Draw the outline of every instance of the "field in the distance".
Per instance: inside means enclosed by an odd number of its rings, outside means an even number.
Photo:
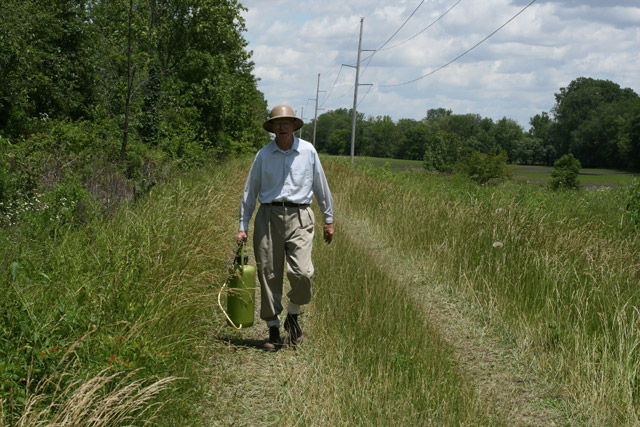
[[[640,177],[640,174],[610,169],[589,169],[585,168],[580,170],[579,179],[583,186],[588,187],[598,186],[617,187],[623,187],[632,183],[634,178]],[[518,182],[522,182],[534,184],[545,184],[550,178],[554,167],[544,166],[518,165],[511,165],[513,172],[513,179]],[[393,169],[422,169],[423,162],[418,160],[409,160],[382,158],[366,157],[355,157],[355,163],[359,165],[385,166],[386,165]]]

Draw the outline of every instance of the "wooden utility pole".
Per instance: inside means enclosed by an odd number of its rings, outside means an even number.
[[[313,129],[313,141],[312,141],[314,148],[316,145],[316,129],[317,125],[318,105],[319,92],[320,80],[320,74],[319,72],[318,77],[317,88],[315,102],[315,113]]]
[[[301,112],[300,119],[304,121],[304,107],[301,108]],[[298,137],[301,138],[302,138],[302,126],[299,131],[299,133]]]
[[[360,33],[359,40],[357,57],[356,70],[354,93],[354,97],[352,115],[352,127],[351,144],[350,155],[351,163],[354,164],[355,144],[355,139],[357,116],[357,106],[358,88],[361,84],[359,82],[359,73],[361,53],[363,50],[361,49],[363,28],[363,24],[364,18],[361,18],[360,25]],[[362,84],[365,85],[371,85],[369,84]]]

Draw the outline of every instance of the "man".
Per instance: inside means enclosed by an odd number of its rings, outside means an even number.
[[[249,222],[255,208],[256,198],[261,202],[255,219],[253,242],[261,291],[261,308],[260,317],[266,322],[269,329],[269,337],[263,348],[268,351],[277,351],[281,345],[279,316],[283,309],[282,303],[284,262],[287,262],[287,275],[292,290],[286,294],[289,299],[284,327],[289,335],[291,344],[295,346],[302,341],[302,330],[298,321],[301,306],[309,303],[311,296],[311,278],[314,272],[311,257],[314,228],[314,214],[310,206],[314,194],[324,216],[324,241],[331,243],[333,235],[333,202],[328,184],[317,153],[312,144],[294,136],[294,132],[303,126],[303,122],[288,105],[280,105],[273,108],[268,119],[263,125],[264,129],[274,134],[275,138],[257,153],[247,179],[240,209],[240,223],[237,242],[246,241]]]

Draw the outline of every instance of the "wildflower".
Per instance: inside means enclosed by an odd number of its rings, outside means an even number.
[[[498,241],[497,241],[493,243],[493,247],[496,248],[502,248],[504,246],[502,242]]]

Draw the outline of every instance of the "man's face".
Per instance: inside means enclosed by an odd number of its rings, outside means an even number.
[[[277,119],[273,120],[273,129],[277,137],[284,140],[292,137],[294,132],[295,124],[295,120],[288,118]]]

